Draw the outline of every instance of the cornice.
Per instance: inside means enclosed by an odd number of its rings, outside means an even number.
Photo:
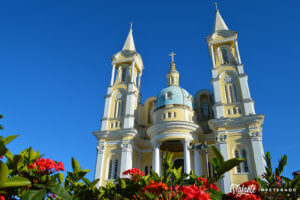
[[[96,137],[98,140],[103,139],[117,140],[121,140],[125,137],[129,136],[133,136],[133,137],[137,135],[138,133],[136,129],[132,128],[130,129],[122,129],[111,131],[97,131],[92,133],[96,136]]]

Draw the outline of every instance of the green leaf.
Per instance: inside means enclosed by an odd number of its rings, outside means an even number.
[[[233,168],[240,164],[240,163],[244,161],[244,159],[238,158],[233,158],[231,159],[226,161],[222,164],[220,166],[218,170],[216,171],[220,174],[223,174],[228,171],[229,171]]]
[[[80,167],[78,161],[72,157],[72,166],[73,170],[75,173],[79,171],[80,169]]]
[[[12,135],[10,136],[9,136],[5,138],[3,138],[3,142],[5,146],[6,145],[16,138],[17,137],[19,136],[17,135]]]
[[[295,187],[300,181],[300,176],[299,176],[297,177],[296,177],[292,180],[291,185],[292,188],[296,188]]]
[[[13,161],[13,158],[14,156],[8,149],[5,154],[6,158],[11,162]]]
[[[7,151],[7,149],[3,143],[4,142],[0,141],[0,156],[5,155]]]
[[[26,178],[17,176],[14,176],[16,177],[9,178],[4,185],[5,189],[7,187],[18,187],[27,186],[31,184],[31,181]]]
[[[220,191],[218,191],[211,189],[207,189],[207,191],[211,193],[211,194],[210,198],[214,200],[222,200],[222,195],[224,194]]]
[[[126,183],[124,179],[119,179],[122,190],[123,189],[127,188],[126,187]]]
[[[219,165],[223,163],[224,163],[224,158],[219,150],[219,148],[218,150],[215,146],[211,145],[210,145],[213,152],[215,156],[215,158],[216,158]]]
[[[40,189],[42,190],[28,190],[25,194],[23,200],[40,200],[44,199],[44,198],[46,194],[47,193],[45,189]]]
[[[64,176],[62,172],[60,172],[58,176],[59,183],[62,184],[64,179]]]
[[[70,200],[72,199],[70,195],[64,187],[62,186],[57,182],[53,182],[46,188],[49,190],[53,193],[62,198],[65,200]]]
[[[6,182],[8,178],[9,171],[7,166],[4,162],[0,161],[0,188],[2,188],[2,187]]]

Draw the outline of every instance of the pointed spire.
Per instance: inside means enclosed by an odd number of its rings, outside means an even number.
[[[136,51],[133,37],[132,32],[132,22],[130,22],[130,28],[127,38],[123,47],[122,50],[127,50]]]
[[[172,86],[173,85],[178,86],[179,84],[179,76],[180,76],[178,71],[176,69],[176,65],[174,61],[174,56],[177,55],[173,52],[172,51],[170,55],[169,55],[171,58],[171,62],[170,69],[167,75],[168,86]]]
[[[229,30],[223,19],[220,14],[217,6],[217,3],[215,3],[216,9],[216,16],[215,21],[214,32],[216,32],[220,30]]]

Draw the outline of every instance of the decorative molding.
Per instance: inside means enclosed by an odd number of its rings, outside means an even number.
[[[99,146],[96,147],[98,154],[103,154],[105,150],[105,146],[103,145]]]
[[[236,80],[235,79],[232,75],[226,74],[228,75],[225,75],[223,79],[225,82],[225,83],[230,84],[228,83],[232,83]]]
[[[257,141],[262,140],[262,136],[260,132],[249,132],[249,135],[252,141]]]
[[[133,144],[128,143],[124,143],[120,145],[122,149],[122,152],[132,152],[132,148],[133,150],[132,145]]]
[[[226,144],[227,142],[227,135],[225,134],[220,134],[222,135],[217,135],[216,139],[216,143],[219,144]]]

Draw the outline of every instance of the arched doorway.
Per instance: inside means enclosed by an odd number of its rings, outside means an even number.
[[[184,160],[182,159],[178,159],[174,161],[174,167],[177,169],[182,166],[182,172],[184,172]]]

